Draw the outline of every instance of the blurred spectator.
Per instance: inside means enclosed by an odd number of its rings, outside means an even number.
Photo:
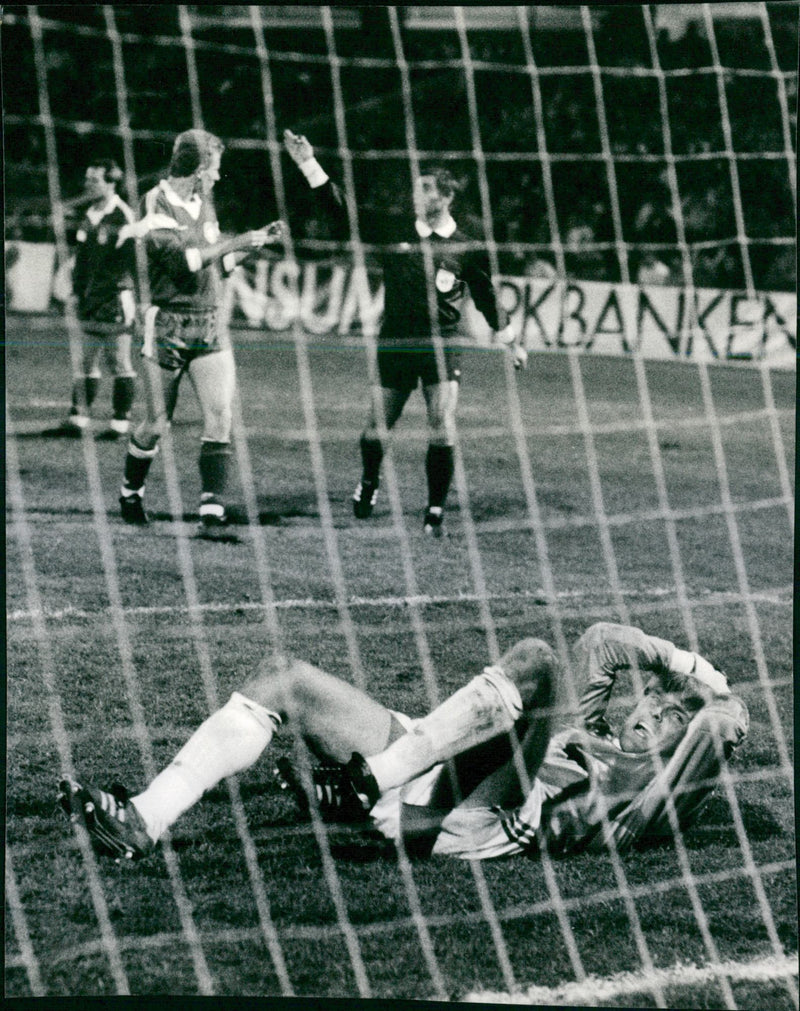
[[[666,285],[671,283],[671,274],[670,267],[655,255],[647,254],[642,259],[638,268],[636,276],[636,283],[643,286],[656,285]]]
[[[555,266],[547,259],[537,254],[533,254],[528,258],[524,272],[526,276],[538,279],[551,279],[557,277],[557,272]]]

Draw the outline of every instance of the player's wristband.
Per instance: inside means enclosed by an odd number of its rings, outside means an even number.
[[[318,162],[313,156],[312,158],[300,163],[299,167],[307,179],[311,188],[317,188],[325,184],[329,178],[327,174]]]

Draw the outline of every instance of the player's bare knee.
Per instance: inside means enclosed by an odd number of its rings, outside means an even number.
[[[512,683],[516,686],[522,700],[523,708],[527,710],[535,706],[547,705],[551,699],[560,668],[558,658],[548,643],[537,638],[530,637],[518,641],[501,659],[499,665]]]
[[[617,623],[607,622],[597,622],[588,627],[578,640],[576,644],[576,649],[581,649],[590,650],[612,639],[619,637],[620,632],[626,627]]]
[[[262,705],[278,708],[284,708],[282,701],[291,691],[296,661],[291,657],[277,652],[261,662],[255,674],[244,683],[240,690],[242,694]]]

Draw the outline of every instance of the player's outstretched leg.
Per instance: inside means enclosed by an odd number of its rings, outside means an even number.
[[[134,796],[118,786],[106,791],[66,780],[61,783],[60,802],[67,814],[85,825],[99,854],[132,859],[147,855],[164,832],[208,791],[225,778],[250,767],[259,757],[270,742],[274,731],[281,722],[280,716],[235,691],[228,702],[201,724],[168,766],[158,774],[144,791]]]
[[[503,655],[497,665],[490,666],[443,702],[406,733],[378,754],[364,758],[361,753],[353,753],[348,769],[354,789],[371,807],[379,795],[388,789],[401,786],[437,764],[451,759],[512,729],[523,714],[550,709],[552,689],[558,666],[557,660],[551,648],[540,639],[522,639]]]
[[[94,786],[65,779],[59,785],[58,801],[72,822],[80,822],[87,831],[97,852],[118,859],[136,860],[146,856],[153,851],[155,844],[149,835],[142,819],[124,787],[115,784],[109,793]]]

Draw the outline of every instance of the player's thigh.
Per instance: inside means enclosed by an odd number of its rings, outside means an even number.
[[[227,349],[211,353],[199,355],[192,360],[188,368],[188,374],[198,397],[203,417],[204,427],[203,438],[210,441],[225,442],[229,440],[232,416],[232,407],[236,381],[234,360],[232,350]]]
[[[177,399],[182,373],[182,369],[164,369],[153,358],[142,356],[141,378],[144,394],[143,403],[145,411],[144,424],[162,431],[173,415]]]
[[[446,382],[423,385],[423,393],[426,404],[428,423],[431,431],[449,439],[453,436],[459,389],[459,382],[455,378]]]
[[[354,750],[369,756],[386,748],[392,728],[392,715],[388,709],[354,686],[305,661],[290,659],[265,662],[258,674],[241,688],[242,693],[265,707],[285,714],[318,753],[343,762],[349,759]]]
[[[381,386],[373,390],[367,422],[367,430],[377,433],[380,425],[380,419],[382,418],[386,428],[391,429],[400,417],[411,392],[411,388],[399,389]]]

